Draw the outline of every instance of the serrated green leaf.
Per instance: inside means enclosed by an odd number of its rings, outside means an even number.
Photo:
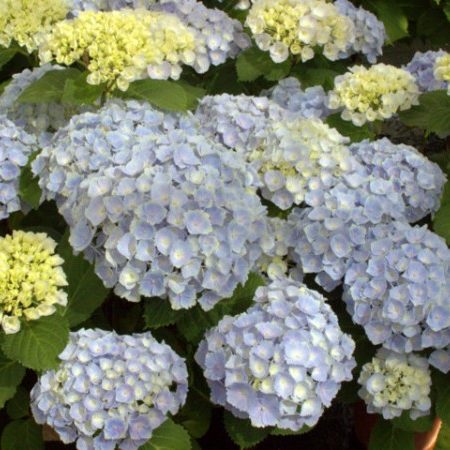
[[[234,416],[228,411],[224,411],[224,423],[227,433],[234,442],[242,449],[252,447],[261,442],[269,435],[271,428],[256,428],[252,426],[250,420],[239,419]]]
[[[12,59],[17,53],[17,48],[12,47],[10,48],[0,48],[0,69]]]
[[[173,310],[170,303],[167,299],[157,298],[151,298],[144,304],[144,320],[147,328],[151,329],[155,329],[166,326],[174,324],[181,317],[185,311],[183,310]]]
[[[440,209],[436,212],[433,218],[433,230],[438,234],[444,238],[450,246],[450,184],[448,181],[445,186],[443,196],[442,196]]]
[[[19,386],[13,398],[10,399],[6,404],[6,411],[8,415],[11,419],[19,419],[29,415],[29,407],[30,399],[29,392],[23,387]]]
[[[191,450],[191,440],[189,434],[182,426],[175,423],[170,419],[167,419],[164,423],[153,432],[153,435],[149,442],[141,446],[139,450]]]
[[[408,17],[400,6],[394,1],[364,0],[363,4],[367,6],[374,11],[380,20],[384,23],[389,40],[390,43],[394,42],[404,37],[408,36]]]
[[[36,370],[44,370],[54,368],[58,365],[59,361],[57,357],[64,349],[68,341],[69,333],[69,329],[67,321],[56,313],[47,317],[43,317],[38,320],[32,321],[23,321],[21,325],[21,330],[17,333],[4,336],[2,342],[2,348],[6,356],[12,360],[18,361],[24,366]]]
[[[442,421],[444,423],[450,426],[450,385],[448,381],[448,377],[443,376],[439,375],[433,377],[433,386],[436,392],[435,407],[436,414]]]
[[[19,195],[22,200],[33,209],[38,209],[42,195],[41,187],[40,189],[38,182],[38,178],[32,173],[31,164],[40,152],[34,152],[30,157],[27,163],[21,170],[19,181]]]
[[[15,395],[17,387],[13,386],[0,386],[0,408],[3,408],[6,402],[11,399]]]
[[[131,83],[127,91],[122,93],[117,92],[118,95],[124,98],[133,98],[147,101],[153,105],[164,110],[173,111],[186,111],[196,106],[197,100],[205,93],[202,89],[193,87],[183,82],[178,82],[163,80],[144,79]]]
[[[384,420],[380,419],[375,425],[370,436],[368,450],[415,450],[414,439],[414,434],[394,427],[392,423]]]
[[[4,387],[11,386],[16,386],[20,384],[25,374],[25,368],[21,366],[18,362],[8,359],[0,352],[0,386]]]
[[[79,70],[72,68],[66,68],[68,69],[50,71],[46,73],[40,78],[26,88],[22,93],[17,100],[20,103],[33,103],[35,104],[61,101],[64,91],[65,84],[68,79],[76,79],[80,74]]]
[[[44,450],[44,446],[41,429],[34,421],[30,419],[18,420],[10,423],[4,428],[1,439],[1,450]]]
[[[398,114],[400,119],[406,125],[423,129],[428,133],[432,132],[442,136],[450,135],[450,97],[445,90],[439,90],[428,92],[421,95],[419,99],[420,104]]]
[[[325,122],[330,126],[338,130],[342,135],[350,138],[352,142],[359,142],[365,139],[374,139],[375,134],[370,128],[368,124],[366,124],[360,127],[355,126],[351,121],[344,120],[340,117],[340,113],[336,113],[331,115],[326,118]]]
[[[68,292],[68,303],[63,312],[63,316],[68,320],[70,326],[75,326],[88,319],[97,308],[101,305],[108,295],[109,291],[95,273],[93,266],[86,261],[81,254],[75,256],[68,241],[68,233],[66,233],[58,246],[58,253],[64,260],[63,269],[66,275],[68,283],[67,294]]]
[[[289,436],[300,435],[308,432],[311,431],[312,427],[309,427],[305,425],[299,430],[297,431],[292,431],[287,429],[273,428],[270,432],[271,435],[278,436]]]
[[[236,60],[236,69],[239,81],[246,82],[253,81],[262,76],[270,81],[276,81],[287,76],[289,73],[291,66],[291,61],[287,60],[278,64],[273,62],[268,52],[264,52],[256,47],[252,47],[239,54]]]
[[[422,433],[430,430],[433,426],[434,418],[430,416],[426,416],[420,417],[415,420],[411,419],[409,411],[404,411],[401,416],[393,419],[392,422],[395,428],[401,429],[405,431]]]
[[[190,391],[188,395],[187,402],[177,414],[176,419],[189,433],[193,438],[200,438],[208,431],[211,420],[211,404],[205,400],[198,394],[194,391]]]
[[[62,103],[72,105],[91,105],[95,103],[106,89],[106,84],[94,85],[88,84],[86,80],[88,74],[84,72],[73,78],[66,79],[64,86],[63,94],[61,98]]]

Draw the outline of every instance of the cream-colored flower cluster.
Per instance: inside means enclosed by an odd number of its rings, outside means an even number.
[[[67,302],[67,294],[59,288],[67,285],[66,277],[61,266],[64,262],[62,258],[55,253],[56,242],[43,233],[38,233],[19,231],[14,231],[13,234],[0,238],[0,323],[5,333],[10,334],[18,332],[21,326],[21,318],[27,320],[35,320],[41,317],[53,314],[56,310],[55,305],[65,306]]]
[[[117,87],[121,90],[126,90],[132,81],[148,77],[148,71],[151,70],[154,79],[160,67],[161,78],[178,78],[181,72],[180,63],[193,63],[195,45],[193,32],[174,15],[166,13],[143,10],[125,10],[102,12],[85,11],[79,14],[75,19],[59,22],[45,40],[39,51],[42,64],[54,60],[59,64],[70,65],[77,61],[85,64],[90,73],[86,81],[91,84],[107,83],[110,89]],[[170,70],[165,77],[167,65]]]
[[[450,96],[450,53],[446,53],[438,58],[435,63],[434,70],[434,75],[437,80],[444,81],[448,83],[447,87],[448,89],[448,93]]]
[[[357,382],[362,386],[358,392],[359,396],[366,402],[368,412],[382,414],[384,418],[388,420],[401,415],[403,411],[409,411],[410,417],[414,419],[427,414],[431,406],[431,401],[429,396],[431,388],[431,379],[427,359],[411,354],[400,354],[384,349],[380,349],[370,363],[364,365]]]
[[[277,63],[285,61],[289,56],[289,54],[298,55],[302,61],[306,61],[314,57],[315,47],[321,47],[324,56],[332,61],[338,59],[339,53],[345,50],[354,38],[354,24],[348,17],[340,14],[334,5],[323,0],[256,0],[253,4],[247,17],[246,24],[253,33],[256,43],[261,50],[269,51],[273,61]]]
[[[0,45],[7,47],[15,40],[20,46],[26,47],[29,52],[36,50],[39,44],[41,36],[45,33],[50,31],[54,23],[65,18],[68,12],[68,6],[66,0],[0,0]]]
[[[405,70],[387,64],[378,64],[367,68],[363,66],[353,66],[346,73],[335,78],[334,88],[329,94],[329,102],[328,106],[332,109],[343,109],[341,117],[345,120],[351,120],[356,126],[360,126],[369,121],[382,120],[390,118],[399,111],[409,109],[413,105],[418,105],[419,89],[413,76]]]

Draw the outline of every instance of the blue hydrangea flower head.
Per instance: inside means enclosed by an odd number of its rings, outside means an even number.
[[[201,367],[211,390],[211,400],[215,403],[221,405],[238,417],[249,419],[254,427],[276,426],[280,428],[297,431],[305,425],[312,426],[316,424],[325,408],[329,406],[340,388],[342,382],[352,378],[351,373],[356,364],[352,356],[355,344],[351,338],[340,330],[336,316],[320,294],[293,280],[281,277],[266,287],[259,287],[255,296],[255,304],[246,312],[235,317],[225,316],[216,327],[208,331],[195,356],[196,360]]]
[[[427,360],[424,358],[414,354],[407,355],[393,352],[385,349],[379,349],[372,361],[364,365],[360,374],[358,381],[361,387],[357,394],[365,401],[369,413],[379,413],[387,420],[400,416],[403,412],[408,411],[411,419],[415,420],[430,413],[431,403],[430,397],[431,385],[431,378]]]
[[[341,53],[340,57],[347,57],[357,53],[362,53],[367,59],[372,64],[376,63],[377,59],[382,53],[382,49],[387,37],[384,25],[375,15],[361,7],[357,7],[347,0],[336,0],[334,3],[340,13],[350,18],[354,25],[354,40],[350,42],[346,51]]]
[[[21,203],[18,192],[21,168],[27,164],[29,157],[33,151],[37,150],[37,144],[36,139],[21,128],[17,126],[3,115],[0,115],[0,220],[5,219],[12,213],[21,209]]]
[[[351,145],[350,150],[356,159],[367,168],[374,178],[379,178],[371,183],[378,183],[378,189],[382,189],[382,184],[392,183],[397,191],[402,194],[405,205],[405,217],[408,222],[415,222],[438,210],[440,205],[440,198],[446,181],[446,177],[438,165],[429,160],[413,147],[401,144],[394,144],[386,138],[371,142],[366,140]]]
[[[363,326],[371,342],[376,345],[380,344],[389,349],[401,353],[421,350],[427,348],[442,348],[450,344],[450,251],[442,238],[430,231],[425,227],[413,227],[406,223],[393,221],[370,243],[368,260],[362,262],[354,263],[348,268],[345,278],[345,291],[343,297],[353,321]]]
[[[31,392],[31,409],[37,423],[46,424],[53,428],[65,444],[75,442],[78,450],[113,450],[117,448],[125,450],[136,450],[151,438],[153,431],[165,421],[168,415],[175,415],[185,402],[188,388],[188,376],[186,364],[167,344],[157,342],[149,332],[138,334],[120,336],[113,332],[96,329],[83,329],[71,333],[69,343],[60,355],[61,363],[57,369],[43,373]]]
[[[438,80],[435,78],[434,71],[435,64],[437,59],[445,54],[446,52],[442,50],[436,51],[430,51],[423,52],[417,51],[411,60],[404,68],[414,76],[417,84],[422,92],[425,92],[442,89],[447,89],[448,83],[444,81]]]
[[[54,132],[66,124],[73,115],[82,112],[87,111],[89,107],[78,107],[63,105],[57,102],[30,104],[17,103],[17,100],[24,91],[32,84],[38,80],[48,72],[63,69],[61,66],[47,64],[38,68],[32,70],[28,69],[14,75],[11,81],[0,96],[0,115],[5,115],[18,126],[23,127],[28,133],[36,135],[39,140],[40,145],[46,145]]]
[[[309,87],[304,90],[301,87],[300,81],[294,77],[289,77],[279,81],[275,86],[268,90],[261,93],[265,95],[280,106],[303,118],[318,118],[322,119],[328,116],[331,112],[327,106],[328,101],[326,92],[321,85]]]
[[[94,114],[88,113],[74,117],[66,128],[62,128],[34,162],[33,169],[40,177],[40,184],[47,199],[56,199],[59,209],[71,228],[71,243],[75,251],[84,251],[88,258],[95,261],[96,271],[107,287],[114,287],[117,295],[137,302],[141,296],[168,296],[174,309],[189,308],[198,302],[207,310],[221,299],[231,296],[236,286],[246,280],[267,241],[267,214],[256,192],[255,182],[258,176],[237,155],[202,135],[199,123],[191,116],[180,114],[167,114],[154,110],[147,103],[112,101]]]

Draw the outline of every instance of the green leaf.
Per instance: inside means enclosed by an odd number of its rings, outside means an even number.
[[[252,47],[239,54],[236,60],[236,69],[239,81],[246,82],[253,81],[263,75],[268,81],[276,81],[287,76],[289,73],[291,66],[291,62],[288,60],[277,64],[272,61],[268,52],[264,52],[256,47]]]
[[[29,407],[30,399],[29,392],[23,387],[19,386],[13,398],[10,399],[6,404],[6,411],[8,415],[11,419],[19,419],[29,415]]]
[[[439,374],[433,377],[433,387],[435,388],[436,394],[435,406],[436,414],[442,421],[444,423],[450,426],[450,384],[448,381],[448,377],[442,376]]]
[[[261,442],[268,436],[271,430],[270,428],[256,428],[252,426],[250,420],[239,419],[234,416],[228,411],[224,411],[224,423],[226,431],[232,440],[241,448],[245,448],[252,447]]]
[[[200,438],[208,431],[211,420],[211,404],[205,400],[198,394],[191,390],[188,395],[187,402],[177,414],[176,419],[189,433],[193,438]]]
[[[364,0],[363,4],[366,5],[375,12],[379,19],[383,21],[390,43],[394,42],[404,37],[408,36],[408,17],[399,5],[395,1],[385,0],[387,1],[369,0]]]
[[[68,79],[76,79],[80,74],[79,70],[72,68],[66,68],[68,69],[50,71],[46,73],[39,79],[26,88],[22,93],[17,100],[20,103],[33,103],[35,104],[61,101],[64,91],[65,84]]]
[[[3,408],[5,402],[12,398],[16,392],[16,388],[21,382],[25,374],[25,369],[18,363],[14,361],[9,360],[0,352],[0,408]]]
[[[27,419],[25,420],[18,420],[10,423],[4,428],[1,439],[1,450],[44,450],[44,446],[41,429],[32,419]]]
[[[428,92],[421,95],[419,99],[420,104],[408,110],[399,113],[399,117],[402,122],[407,125],[424,129],[428,133],[434,132],[439,135],[444,136],[450,134],[450,97],[445,89],[436,91]]]
[[[442,423],[439,433],[435,449],[433,450],[446,450],[450,449],[450,425],[446,424],[447,423]]]
[[[251,273],[245,285],[239,285],[235,290],[231,298],[222,300],[211,310],[206,312],[198,305],[186,311],[177,322],[177,326],[184,338],[196,345],[202,338],[206,330],[216,325],[225,314],[236,315],[246,310],[251,305],[256,289],[260,286],[264,284],[263,278],[256,274]]]
[[[422,433],[430,430],[433,426],[434,418],[430,416],[426,416],[420,417],[415,420],[411,419],[409,411],[404,411],[400,417],[394,418],[392,422],[395,428],[398,428],[405,431]]]
[[[15,56],[17,52],[17,48],[12,47],[10,48],[0,48],[0,68],[1,68],[6,64]]]
[[[32,174],[31,164],[40,152],[37,151],[32,154],[29,159],[26,165],[22,169],[20,174],[19,183],[19,195],[22,200],[27,204],[34,209],[38,208],[40,204],[40,200],[42,196],[42,192],[39,186],[38,181],[38,177],[35,177],[33,173]]]
[[[171,306],[169,301],[165,299],[154,297],[156,298],[151,298],[145,303],[144,310],[144,318],[147,328],[151,329],[155,329],[166,326],[174,324],[182,315],[186,311],[182,310],[173,310]]]
[[[26,367],[36,370],[44,370],[54,368],[58,365],[59,361],[57,357],[63,350],[68,342],[69,332],[69,328],[65,319],[57,314],[46,317],[43,317],[38,320],[32,321],[23,321],[21,325],[21,330],[17,333],[4,336],[2,342],[2,348],[6,356],[11,359],[19,362]]]
[[[313,428],[306,425],[304,425],[301,429],[297,431],[293,431],[286,429],[275,428],[271,430],[270,434],[276,436],[290,436],[303,434],[308,432]]]
[[[145,79],[131,83],[127,91],[122,93],[116,92],[117,95],[126,98],[133,98],[147,101],[153,105],[164,110],[173,111],[186,111],[196,106],[198,100],[204,93],[203,89],[193,87],[183,82],[178,82],[162,80]]]
[[[375,425],[371,433],[368,450],[415,450],[414,439],[413,433],[402,430],[393,426],[391,422],[380,419]]]
[[[72,327],[77,325],[88,319],[92,314],[103,302],[108,295],[109,291],[95,273],[93,266],[86,261],[81,254],[75,256],[68,241],[68,233],[66,232],[58,247],[58,253],[64,260],[63,269],[66,275],[68,283],[68,303],[63,313],[64,316]]]
[[[442,196],[440,209],[436,212],[433,218],[433,230],[444,238],[450,246],[450,182],[447,182],[445,186],[443,196]]]
[[[375,135],[373,131],[370,128],[368,124],[366,124],[360,127],[356,126],[350,121],[343,120],[340,115],[340,113],[336,113],[331,115],[326,118],[325,122],[330,126],[338,130],[342,135],[350,138],[352,142],[358,142],[365,139],[374,139]]]
[[[182,426],[175,423],[170,419],[167,419],[164,423],[153,432],[153,436],[147,443],[140,447],[140,450],[191,450],[191,440],[189,434]]]
[[[74,78],[67,78],[64,85],[63,95],[61,99],[62,103],[73,105],[92,105],[97,101],[106,88],[106,84],[94,85],[88,84],[86,80],[88,75],[85,71]]]

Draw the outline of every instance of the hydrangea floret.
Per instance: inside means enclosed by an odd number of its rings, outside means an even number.
[[[13,75],[11,80],[5,88],[3,92],[0,96],[0,114],[5,115],[18,126],[24,128],[28,133],[36,135],[41,146],[48,144],[52,133],[67,124],[68,120],[75,114],[88,110],[87,106],[79,107],[56,102],[26,103],[20,103],[17,101],[21,94],[31,85],[49,72],[63,69],[63,67],[56,65],[46,64],[40,67],[32,69],[26,69],[19,73]]]
[[[312,426],[316,424],[325,408],[329,406],[340,388],[342,382],[352,378],[351,373],[356,364],[352,356],[355,344],[351,338],[340,330],[335,314],[320,294],[293,280],[286,279],[276,279],[269,286],[257,288],[254,300],[256,304],[247,311],[235,317],[225,316],[216,327],[208,331],[195,356],[211,389],[211,400],[215,403],[221,405],[238,417],[249,419],[254,427],[276,426],[280,428],[297,431],[305,425]]]
[[[114,332],[97,329],[83,329],[70,333],[69,343],[59,357],[61,361],[59,368],[42,373],[31,392],[31,407],[36,423],[46,424],[54,429],[65,444],[75,442],[78,450],[113,450],[117,448],[124,450],[136,450],[151,438],[153,431],[164,422],[169,414],[175,415],[185,402],[188,388],[186,363],[167,344],[157,342],[149,332],[130,335],[118,335]]]
[[[347,17],[341,14],[333,3],[328,3],[323,0],[255,0],[252,4],[245,23],[250,29],[257,45],[262,51],[269,51],[270,56],[275,63],[280,63],[288,59],[291,54],[306,62],[313,58],[317,47],[321,49],[324,56],[332,61],[338,59],[340,52],[344,52],[348,46],[354,39],[354,26],[352,21]]]
[[[27,164],[29,157],[33,151],[37,150],[36,139],[17,126],[3,115],[0,115],[0,220],[8,218],[11,213],[21,210],[21,202],[19,196],[19,183],[21,168]]]
[[[66,277],[62,268],[63,260],[59,255],[55,254],[56,242],[44,233],[39,233],[19,231],[13,231],[12,235],[0,236],[0,320],[3,331],[7,334],[17,333],[21,327],[21,320],[35,320],[55,313],[57,305],[65,306],[67,302],[67,293],[60,288],[67,285]]]
[[[387,420],[400,416],[404,411],[408,411],[410,417],[414,420],[422,416],[429,414],[431,406],[430,394],[431,386],[431,378],[427,360],[414,354],[405,355],[389,351],[385,349],[379,349],[374,358],[363,366],[358,381],[361,387],[357,394],[366,402],[368,412],[381,414]]]
[[[189,308],[199,302],[204,309],[208,309],[221,299],[231,296],[236,286],[245,282],[264,245],[274,245],[267,237],[267,213],[256,193],[255,180],[257,176],[237,154],[203,136],[199,124],[193,117],[181,114],[167,114],[154,110],[147,103],[114,101],[109,103],[95,114],[87,113],[73,117],[68,126],[56,132],[52,145],[44,149],[33,164],[33,169],[40,177],[40,184],[47,199],[56,199],[60,212],[71,227],[70,242],[76,251],[84,251],[89,258],[95,260],[96,272],[107,286],[114,287],[117,294],[132,301],[138,301],[141,296],[168,296],[174,309]]]
[[[345,120],[352,121],[354,125],[360,126],[367,122],[372,122],[376,120],[384,120],[393,116],[399,111],[407,110],[412,106],[418,104],[419,90],[414,77],[408,71],[393,66],[380,63],[367,68],[363,66],[353,66],[346,73],[335,78],[333,90],[329,92],[329,101],[328,106],[332,109],[342,109],[341,117]]]
[[[327,105],[329,97],[321,85],[309,87],[304,90],[301,87],[300,81],[294,77],[289,77],[279,81],[274,87],[269,90],[262,92],[262,95],[266,95],[273,101],[283,108],[303,118],[318,118],[323,119],[331,113]]]
[[[444,82],[447,84],[448,93],[450,96],[450,53],[445,53],[444,55],[437,57],[434,68],[434,75],[436,80]]]
[[[68,6],[66,0],[2,0],[0,7],[0,45],[4,47],[9,47],[14,40],[19,45],[25,47],[30,53],[37,49],[44,34],[51,30],[55,23],[65,18],[68,12]]]
[[[354,322],[362,325],[371,342],[376,345],[381,344],[385,347],[400,353],[422,350],[428,348],[442,348],[450,344],[450,251],[442,238],[430,231],[425,227],[413,227],[403,222],[393,222],[370,243],[368,261],[355,263],[348,268],[345,278],[345,291],[343,297]]]
[[[125,10],[102,12],[88,11],[82,12],[75,18],[59,22],[47,36],[39,49],[39,54],[42,64],[55,60],[59,64],[70,65],[76,62],[84,64],[90,72],[86,82],[96,85],[106,83],[109,89],[117,88],[126,91],[130,82],[148,77],[160,79],[179,79],[182,63],[187,64],[193,60],[194,40],[194,33],[173,14],[142,10]]]
[[[341,15],[349,17],[352,21],[354,26],[354,39],[348,45],[346,50],[340,55],[342,58],[351,56],[352,54],[359,53],[364,54],[369,62],[375,64],[378,56],[382,55],[382,48],[386,40],[387,36],[383,22],[379,20],[375,15],[361,7],[357,7],[347,0],[336,0],[334,4]]]
[[[435,76],[434,72],[437,59],[445,54],[445,52],[441,50],[437,51],[430,51],[423,52],[416,52],[411,60],[404,68],[414,76],[417,84],[422,92],[432,91],[442,89],[447,89],[448,83],[442,80],[438,80]]]

